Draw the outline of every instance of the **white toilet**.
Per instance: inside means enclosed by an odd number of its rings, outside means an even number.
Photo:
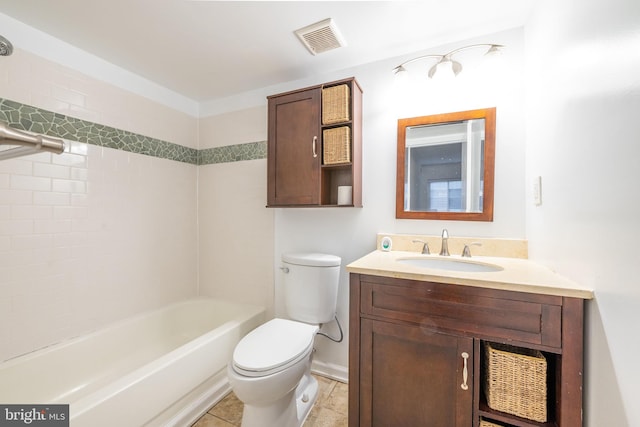
[[[239,342],[234,351],[232,361],[228,366],[228,377],[232,388],[236,395],[244,404],[242,427],[301,427],[316,399],[318,392],[318,383],[310,374],[314,340],[321,324],[331,321],[335,318],[341,258],[333,255],[313,253],[283,254],[284,294],[287,313],[292,320],[278,318],[271,320],[250,332]]]

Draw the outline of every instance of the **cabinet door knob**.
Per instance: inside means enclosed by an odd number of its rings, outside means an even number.
[[[318,156],[316,147],[317,145],[317,136],[314,136],[313,139],[312,143],[312,147],[313,157],[316,158]]]
[[[463,359],[464,364],[463,369],[463,382],[460,387],[464,390],[468,390],[467,379],[468,381],[468,362],[469,354],[466,352],[462,352],[461,355]]]

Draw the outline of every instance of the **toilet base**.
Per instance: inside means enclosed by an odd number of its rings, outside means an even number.
[[[242,427],[271,427],[275,426],[284,427],[301,427],[306,419],[318,396],[318,381],[307,372],[302,378],[297,387],[275,402],[271,402],[267,405],[250,405],[245,403],[243,412]]]
[[[317,399],[319,387],[316,379],[308,373],[302,379],[296,390],[296,401],[298,420],[300,420],[298,426],[302,426]]]

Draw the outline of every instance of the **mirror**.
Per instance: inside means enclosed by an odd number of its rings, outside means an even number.
[[[398,120],[396,200],[396,218],[415,219],[493,221],[493,197],[495,154],[495,130],[496,108],[489,108],[467,111],[402,119]]]

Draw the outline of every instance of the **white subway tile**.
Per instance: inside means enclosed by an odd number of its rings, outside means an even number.
[[[11,208],[11,219],[48,219],[52,218],[52,207],[50,206],[17,205],[13,205]]]
[[[33,96],[32,105],[36,105],[40,108],[50,111],[54,111],[61,114],[66,114],[69,110],[69,104],[53,97],[49,94],[34,94]]]
[[[71,220],[34,220],[33,229],[35,233],[69,233],[71,230]]]
[[[51,178],[29,176],[25,175],[11,175],[10,183],[11,189],[22,190],[47,191],[51,190]]]
[[[51,164],[39,163],[33,163],[33,175],[36,176],[66,179],[70,178],[72,168],[65,166]]]
[[[73,221],[72,226],[72,230],[76,232],[93,232],[102,230],[103,226],[103,222],[98,219],[78,219]]]
[[[32,220],[2,220],[0,223],[0,235],[11,236],[20,235],[24,235],[33,233],[34,227]]]
[[[86,102],[86,95],[77,91],[68,88],[57,86],[59,85],[53,85],[51,89],[51,95],[56,99],[63,102],[70,104],[74,106],[84,107]]]
[[[0,205],[0,220],[6,220],[11,218],[11,207],[7,205]]]
[[[0,299],[0,340],[3,344],[2,347],[6,349],[5,351],[0,353],[0,361],[11,356],[8,354],[4,354],[9,349],[14,350],[14,344],[12,338],[12,334],[15,332],[16,326],[14,319],[14,314],[12,309],[11,300],[8,296],[4,295]]]
[[[6,160],[0,161],[0,173],[27,175],[32,175],[32,162],[30,161],[22,160],[26,157],[21,158],[17,158]]]
[[[88,169],[84,168],[71,168],[70,171],[70,178],[76,180],[88,181]]]
[[[71,205],[74,206],[88,206],[89,204],[89,198],[87,194],[83,194],[73,193],[75,194],[71,194]]]
[[[11,279],[10,290],[12,296],[23,295],[35,295],[45,293],[48,289],[48,280],[51,275],[49,271],[49,265],[31,254],[26,261],[20,264],[13,265],[8,271]]]
[[[33,204],[33,191],[14,190],[10,190],[0,189],[0,205],[25,204]]]
[[[84,219],[88,218],[88,208],[84,206],[53,206],[53,218],[58,219]]]
[[[20,235],[18,236],[11,236],[11,248],[17,250],[29,249],[44,248],[48,248],[52,247],[52,243],[53,239],[51,235]]]
[[[99,122],[101,115],[99,112],[82,107],[71,104],[70,107],[69,115],[79,119],[88,121],[93,122]]]
[[[50,163],[53,154],[52,154],[48,152],[41,152],[33,154],[23,157],[27,159],[32,162],[46,163]]]
[[[52,182],[52,190],[55,192],[78,193],[86,193],[86,184],[84,181],[68,180],[54,179]]]
[[[5,173],[0,173],[0,188],[2,189],[6,189],[10,188],[10,175]]]
[[[0,252],[9,251],[9,250],[11,246],[11,240],[9,236],[0,236]],[[1,255],[0,258],[2,258]]]
[[[24,86],[30,94],[33,101],[38,96],[50,96],[51,92],[51,83],[45,79],[34,78],[39,70],[32,66],[27,69],[23,69],[19,71],[11,73],[9,77],[10,79],[10,84],[14,85]]]
[[[81,155],[87,155],[89,151],[89,147],[90,145],[86,143],[74,141],[66,141],[66,144],[69,146],[67,151],[70,153]],[[90,120],[96,122],[98,121],[96,120]]]
[[[0,68],[0,89],[5,89],[8,85],[8,78],[9,70],[7,67],[4,67]]]
[[[79,231],[70,231],[63,234],[56,234],[53,238],[53,247],[73,247],[82,246],[86,245],[89,238],[87,232]]]
[[[77,167],[86,167],[87,162],[86,160],[86,156],[70,153],[66,152],[62,154],[53,156],[51,161],[53,164],[70,166]]]
[[[17,266],[26,265],[31,258],[31,251],[29,250],[17,251],[19,250],[14,250],[0,257],[0,268],[3,272],[2,277],[5,283],[9,283],[9,270]]]
[[[3,98],[12,100],[18,102],[24,103],[28,105],[35,105],[32,98],[30,93],[25,93],[24,88],[11,84],[7,85],[9,86],[2,90]]]
[[[33,201],[34,205],[70,205],[70,195],[67,193],[40,192],[39,192],[37,191],[33,193]]]

